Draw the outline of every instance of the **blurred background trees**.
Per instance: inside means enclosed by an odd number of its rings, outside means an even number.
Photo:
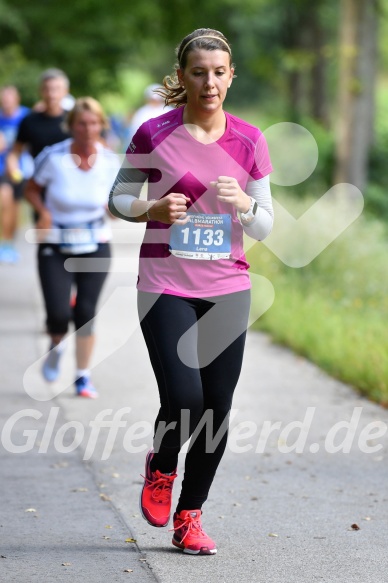
[[[388,36],[388,0],[219,0],[170,0],[167,4],[161,0],[146,0],[127,4],[119,0],[112,0],[107,4],[97,0],[82,0],[69,4],[54,0],[32,3],[28,0],[0,0],[0,84],[16,84],[20,90],[24,104],[31,105],[37,100],[37,78],[44,68],[54,66],[62,68],[70,76],[72,93],[76,96],[90,94],[101,100],[107,112],[123,125],[142,102],[143,90],[148,83],[159,82],[173,69],[175,47],[184,35],[196,28],[205,26],[222,30],[231,41],[238,79],[228,95],[227,108],[263,129],[280,121],[293,121],[301,124],[311,131],[318,143],[320,158],[314,175],[294,191],[297,197],[330,187],[334,182],[349,182],[359,187],[364,194],[367,212],[388,219],[388,198],[386,191],[388,180]]]
[[[336,159],[336,181],[353,183],[363,191],[367,182],[369,151],[374,139],[376,77],[377,73],[377,41],[378,19],[380,8],[377,0],[342,0],[340,18],[339,68],[338,82],[339,94],[338,122],[336,136],[337,140]]]
[[[76,96],[90,94],[101,100],[107,112],[123,125],[142,102],[143,90],[148,83],[160,82],[174,67],[174,49],[183,36],[197,27],[212,27],[223,31],[232,44],[237,80],[227,97],[227,108],[263,129],[282,120],[300,123],[312,132],[319,146],[319,162],[313,176],[295,189],[295,195],[300,197],[329,188],[335,182],[349,182],[359,187],[364,194],[367,212],[388,219],[388,163],[388,0],[212,0],[169,0],[168,4],[160,0],[135,1],[129,5],[121,0],[112,0],[107,4],[97,0],[82,0],[69,4],[54,0],[32,3],[28,0],[0,0],[0,84],[16,84],[20,90],[24,104],[31,105],[37,100],[37,79],[42,69],[53,66],[60,67],[70,76],[72,93]]]
[[[227,102],[236,109],[256,111],[261,124],[281,120],[298,122],[316,130],[324,159],[321,164],[322,180],[328,184],[334,180],[351,182],[363,189],[370,187],[370,209],[388,214],[388,205],[381,191],[387,173],[382,158],[382,148],[387,154],[386,122],[383,131],[376,132],[376,116],[387,114],[376,110],[376,91],[380,88],[383,95],[386,82],[383,72],[388,60],[387,21],[388,0],[247,0],[243,3],[237,0],[195,1],[171,0],[166,4],[160,0],[149,0],[127,4],[119,0],[112,0],[107,4],[94,0],[78,0],[70,5],[54,0],[32,3],[28,0],[0,0],[0,84],[15,83],[21,91],[25,104],[30,105],[36,100],[36,79],[42,69],[51,65],[63,68],[70,76],[73,95],[91,94],[101,99],[110,113],[125,116],[141,103],[142,89],[149,82],[159,81],[172,69],[174,48],[182,37],[195,28],[206,26],[221,29],[232,43],[238,81]]]

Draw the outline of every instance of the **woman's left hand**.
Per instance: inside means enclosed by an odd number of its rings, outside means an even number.
[[[247,212],[250,207],[251,199],[241,188],[235,178],[224,176],[219,176],[217,180],[210,182],[210,185],[218,189],[217,200],[231,204],[236,208],[238,212],[243,213]]]

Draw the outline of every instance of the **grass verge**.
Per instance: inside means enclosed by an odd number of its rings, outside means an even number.
[[[369,398],[388,407],[388,272],[387,267],[388,247],[386,227],[383,222],[361,216],[352,225],[308,265],[301,268],[288,267],[266,247],[266,243],[257,243],[247,254],[253,272],[264,276],[270,280],[275,290],[275,299],[273,305],[255,324],[255,328],[269,333],[276,342],[286,345],[306,357],[337,378],[352,385]],[[299,216],[314,200],[298,200],[288,196],[284,205],[295,216]],[[253,283],[253,301],[259,292]],[[322,221],[330,220],[330,216],[321,216]],[[308,245],[308,240],[300,243]]]

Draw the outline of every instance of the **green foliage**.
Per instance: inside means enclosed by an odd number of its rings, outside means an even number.
[[[388,203],[387,188],[382,184],[371,183],[366,187],[365,198],[365,206],[366,212],[370,213],[372,216],[376,216],[382,219],[387,221],[388,217]]]
[[[300,124],[308,130],[312,135],[317,143],[319,155],[317,165],[312,175],[305,181],[298,185],[297,192],[298,196],[305,196],[314,192],[325,191],[333,186],[333,179],[335,159],[335,146],[333,133],[311,118],[305,117],[300,120]]]
[[[388,220],[388,198],[387,194],[388,174],[388,166],[387,162],[388,158],[388,80],[385,76],[380,78],[377,88],[376,99],[375,140],[370,152],[369,167],[369,182],[365,194],[366,210],[370,213],[383,219]]]
[[[183,36],[200,27],[213,27],[224,32],[231,42],[236,69],[237,79],[228,95],[226,107],[238,111],[247,110],[249,120],[263,128],[280,121],[296,121],[309,129],[317,141],[319,150],[319,163],[313,175],[298,187],[298,196],[307,196],[309,192],[331,186],[334,166],[334,131],[336,120],[336,96],[338,81],[338,30],[340,14],[338,0],[247,0],[243,3],[239,0],[198,0],[194,3],[183,0],[170,0],[167,4],[159,0],[147,0],[129,5],[119,0],[112,0],[107,4],[97,0],[79,0],[69,5],[58,0],[43,0],[39,3],[23,0],[0,0],[0,84],[13,83],[20,88],[24,103],[31,105],[37,100],[37,77],[44,68],[54,66],[64,69],[71,79],[71,92],[76,96],[89,94],[101,99],[108,112],[123,116],[141,104],[143,87],[149,82],[161,82],[164,76],[172,71],[175,59],[174,49]],[[378,89],[376,140],[370,159],[370,181],[366,195],[367,211],[388,218],[388,211],[385,192],[388,181],[387,159],[388,153],[388,92],[387,83],[384,79]],[[325,83],[322,92],[332,125],[326,119],[324,127],[312,119],[312,71],[319,57],[323,57]],[[379,0],[380,12],[379,47],[382,71],[388,61],[388,0]],[[323,44],[319,49],[313,42],[318,35],[323,35]]]
[[[126,117],[132,111],[142,104],[144,90],[147,85],[156,81],[141,70],[126,68],[121,68],[118,73],[118,88],[116,92],[103,92],[98,96],[107,114],[118,114]]]
[[[22,16],[17,9],[4,0],[0,0],[0,33],[3,38],[4,43],[4,38],[8,35],[14,35],[21,40],[26,37],[27,31],[27,27],[25,22]]]
[[[204,0],[188,3],[181,0],[172,0],[166,5],[160,0],[150,0],[140,3],[132,3],[130,7],[120,0],[112,0],[107,4],[94,0],[78,0],[70,6],[57,0],[44,0],[40,3],[32,3],[28,0],[12,0],[12,5],[5,0],[0,0],[0,30],[1,34],[0,52],[9,45],[20,44],[25,60],[39,63],[42,69],[49,66],[56,66],[64,69],[70,77],[73,91],[76,95],[94,92],[119,90],[119,82],[116,73],[121,66],[132,68],[143,68],[151,77],[160,80],[171,71],[174,60],[173,49],[181,39],[193,29],[205,26],[222,30],[231,40],[239,77],[239,93],[233,93],[230,100],[241,103],[265,95],[282,86],[282,62],[292,57],[284,53],[285,41],[290,25],[290,20],[297,24],[299,17],[311,3],[306,0],[294,0],[288,3],[286,9],[282,0],[250,0],[243,3],[236,0],[220,0],[210,3]],[[104,87],[95,86],[96,70],[104,80]],[[303,58],[312,59],[306,52]]]
[[[275,300],[273,305],[258,322],[259,329],[268,331],[276,341],[287,345],[310,359],[336,377],[351,384],[373,400],[388,404],[388,332],[385,324],[388,316],[388,273],[385,266],[388,249],[386,227],[382,222],[361,217],[306,267],[297,270],[287,267],[262,244],[255,245],[248,256],[252,271],[268,278],[275,287]],[[313,199],[301,202],[289,194],[282,202],[294,216],[299,216],[305,207],[313,203]],[[330,221],[330,216],[322,216],[322,221]]]
[[[379,0],[379,51],[380,65],[381,69],[386,71],[388,66],[388,45],[387,41],[388,35],[388,0]]]
[[[41,69],[37,64],[26,60],[19,45],[9,45],[0,52],[0,86],[8,84],[18,87],[24,104],[30,106],[37,101],[37,92],[36,81]]]
[[[32,3],[28,0],[13,0],[11,13],[14,17],[15,26],[8,26],[1,38],[2,47],[19,42],[26,60],[39,62],[41,69],[52,66],[63,68],[71,79],[73,91],[78,95],[92,92],[94,72],[100,70],[106,73],[106,81],[105,88],[117,89],[116,67],[122,62],[130,63],[132,55],[141,54],[147,45],[147,50],[152,49],[153,43],[146,40],[155,38],[155,47],[160,41],[161,4],[156,0],[133,4],[130,8],[119,0],[111,0],[108,5],[97,0],[78,0],[70,5],[54,0],[46,0],[40,3]]]
[[[305,181],[299,184],[295,190],[293,195],[303,198],[309,195],[313,192],[325,191],[333,186],[333,180],[335,153],[334,134],[310,117],[304,117],[298,122],[310,132],[317,143],[318,151],[319,155],[317,165],[311,176]],[[228,108],[233,113],[258,127],[263,131],[275,124],[290,121],[284,116],[278,113],[284,111],[284,101],[275,98],[271,104],[266,101],[262,103],[258,99],[256,108],[251,107],[247,108],[235,107]],[[275,193],[284,190],[272,184],[272,191]]]

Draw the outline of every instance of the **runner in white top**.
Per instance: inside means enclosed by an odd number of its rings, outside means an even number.
[[[165,104],[165,99],[157,92],[164,87],[158,84],[150,84],[144,91],[145,104],[138,109],[134,114],[130,122],[128,134],[127,136],[128,142],[130,142],[138,129],[142,124],[150,119],[155,118],[172,109],[172,107]]]
[[[90,97],[78,99],[68,117],[68,123],[72,138],[44,149],[36,160],[36,170],[26,189],[25,196],[38,214],[38,268],[47,316],[47,330],[51,338],[51,346],[42,371],[45,379],[50,382],[55,381],[59,374],[59,362],[69,324],[72,319],[76,330],[76,361],[75,389],[78,396],[96,398],[97,392],[90,380],[89,364],[94,344],[93,321],[99,296],[109,268],[111,231],[107,219],[107,194],[117,172],[118,160],[115,154],[102,146],[100,140],[101,131],[107,126],[106,118],[99,103]],[[99,258],[101,262],[96,272],[68,271],[65,266],[65,260],[75,257],[82,258]],[[73,286],[76,288],[76,299],[73,306],[70,301]],[[43,188],[45,192],[44,202],[42,198]]]

